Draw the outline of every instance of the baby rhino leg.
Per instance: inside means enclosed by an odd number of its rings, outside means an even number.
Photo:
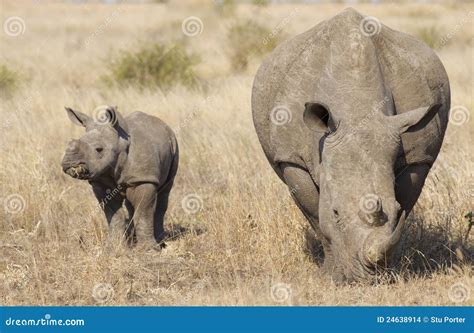
[[[164,228],[164,217],[168,207],[168,200],[169,196],[173,183],[172,181],[168,184],[164,186],[160,191],[157,198],[157,206],[155,211],[154,222],[154,235],[155,239],[160,245],[163,249],[166,245],[164,242],[166,235]]]
[[[133,211],[132,222],[134,226],[137,243],[140,248],[144,247],[145,248],[152,247],[156,245],[154,234],[154,222],[155,212],[157,205],[157,189],[155,185],[147,183],[132,187],[128,187],[126,193],[127,201],[127,206],[133,207]]]
[[[100,206],[104,212],[109,225],[108,240],[108,245],[115,246],[119,245],[123,240],[126,233],[126,227],[128,223],[128,218],[127,213],[123,206],[124,197],[120,194],[112,191],[102,184],[96,183],[92,183],[92,188]]]

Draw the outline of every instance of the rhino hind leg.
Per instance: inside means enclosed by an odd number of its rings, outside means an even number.
[[[168,207],[168,200],[169,196],[173,183],[174,182],[169,182],[165,187],[161,189],[158,195],[157,201],[157,205],[154,216],[154,236],[157,243],[159,243],[161,248],[167,247],[164,241],[166,234],[164,228],[164,217]]]

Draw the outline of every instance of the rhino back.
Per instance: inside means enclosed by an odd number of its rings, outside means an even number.
[[[130,143],[127,160],[121,175],[120,183],[124,183],[130,186],[141,183],[153,183],[160,186],[166,183],[176,170],[172,170],[178,157],[178,148],[176,139],[172,130],[162,121],[158,118],[141,112],[135,112],[126,117],[126,122],[129,129]]]
[[[252,98],[253,117],[258,136],[266,155],[276,172],[281,176],[278,166],[279,162],[292,162],[312,172],[313,180],[318,183],[319,148],[314,145],[322,135],[310,131],[303,123],[304,103],[314,101],[328,105],[332,116],[349,120],[353,126],[369,112],[374,105],[392,92],[397,114],[439,101],[443,106],[436,117],[429,124],[418,131],[404,134],[402,138],[404,147],[398,162],[400,167],[407,163],[417,163],[424,159],[433,162],[440,147],[446,126],[449,107],[449,84],[444,68],[434,52],[422,43],[410,36],[390,29],[383,25],[379,33],[370,38],[360,38],[360,22],[365,17],[352,9],[349,9],[282,44],[266,59],[258,71],[254,83]],[[291,121],[281,125],[271,121],[273,109],[283,107],[289,110]]]

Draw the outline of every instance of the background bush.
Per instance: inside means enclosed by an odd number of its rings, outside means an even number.
[[[219,15],[226,16],[232,16],[236,14],[236,5],[234,0],[222,0],[218,1],[213,1],[214,7],[219,14]]]
[[[273,31],[266,27],[252,20],[247,20],[247,21],[234,24],[230,28],[227,35],[230,48],[229,47],[231,65],[234,70],[241,71],[247,68],[250,58],[254,56],[262,56],[273,50],[282,39],[282,35],[280,31]]]
[[[441,46],[441,43],[443,36],[442,32],[437,28],[433,26],[428,26],[430,27],[422,27],[417,30],[416,29],[415,35],[429,46],[430,48],[437,49]]]
[[[158,87],[165,90],[177,84],[179,84],[189,87],[194,87],[197,83],[197,77],[194,70],[194,66],[199,62],[199,58],[193,54],[189,54],[181,44],[163,45],[165,44],[156,43],[152,45],[144,47],[135,52],[123,51],[110,62],[107,65],[109,73],[106,75],[105,80],[109,85],[133,85],[141,88],[150,87]]]
[[[18,73],[10,69],[5,65],[4,64],[0,64],[0,95],[4,96],[9,95],[16,89],[19,81],[19,77]]]

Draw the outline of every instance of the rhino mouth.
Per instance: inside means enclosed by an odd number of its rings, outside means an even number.
[[[90,173],[86,165],[81,163],[82,164],[75,165],[70,167],[65,170],[65,173],[74,178],[79,179],[88,179],[90,175]]]

